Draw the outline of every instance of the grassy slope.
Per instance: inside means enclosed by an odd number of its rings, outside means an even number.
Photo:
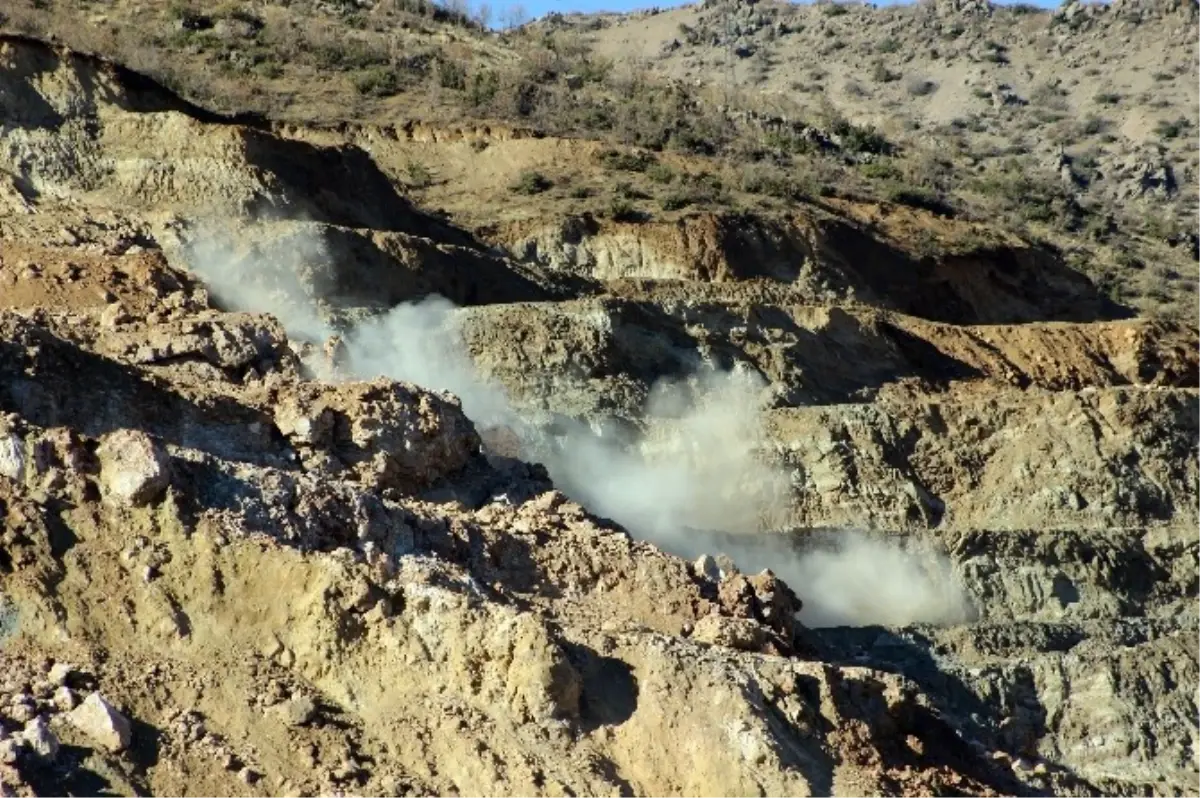
[[[1103,283],[1117,298],[1152,313],[1192,313],[1197,282],[1192,239],[1196,201],[1194,11],[1153,9],[1136,18],[1111,14],[1065,22],[1048,14],[1005,8],[983,16],[925,6],[898,8],[723,4],[640,15],[552,18],[509,34],[487,33],[469,20],[411,0],[382,0],[369,9],[326,10],[310,2],[201,4],[14,0],[4,26],[58,39],[76,48],[105,54],[159,78],[202,105],[226,111],[252,110],[289,122],[391,124],[415,118],[441,124],[471,120],[502,120],[560,135],[603,140],[617,147],[616,155],[596,151],[538,201],[551,212],[595,208],[613,215],[661,214],[699,207],[783,211],[794,198],[825,194],[886,199],[984,219],[1060,247],[1074,264]],[[513,193],[540,193],[535,162],[512,186]],[[418,195],[431,178],[422,163],[414,163],[406,180]],[[653,158],[628,157],[628,146],[667,152]],[[1177,185],[1171,190],[1153,185],[1166,167]]]

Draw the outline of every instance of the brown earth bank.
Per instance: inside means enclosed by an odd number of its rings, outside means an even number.
[[[1054,247],[1001,227],[890,202],[821,196],[760,209],[681,208],[649,218],[595,213],[563,195],[507,190],[529,168],[551,175],[571,164],[597,185],[612,180],[593,141],[433,123],[331,125],[216,115],[113,63],[22,37],[0,37],[0,766],[0,794],[412,794],[1181,795],[1196,788],[1197,772],[1198,338],[1196,324],[1117,302]],[[416,146],[456,185],[413,189],[407,165]]]

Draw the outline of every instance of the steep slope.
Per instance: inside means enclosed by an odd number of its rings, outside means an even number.
[[[1190,317],[1196,283],[1196,153],[1190,145],[1197,109],[1193,83],[1198,16],[1194,0],[1143,0],[1110,4],[1066,3],[1055,11],[952,0],[882,7],[837,3],[710,2],[628,15],[550,15],[523,26],[518,14],[500,14],[503,31],[486,29],[492,7],[404,0],[334,3],[299,0],[228,4],[13,0],[0,15],[0,29],[53,38],[79,50],[116,57],[204,106],[342,143],[348,136],[368,150],[413,142],[390,174],[429,207],[449,208],[464,225],[496,223],[473,212],[510,185],[543,193],[556,215],[605,214],[647,219],[688,206],[723,213],[785,207],[796,199],[864,197],[994,222],[1058,247],[1062,259],[1097,282],[1108,297],[1147,314]],[[609,180],[579,161],[601,145],[578,146],[579,139],[644,149],[605,161],[620,174]],[[470,157],[499,140],[509,145],[485,158]],[[646,150],[663,154],[662,163],[647,169]],[[676,155],[693,164],[673,170]]]
[[[362,125],[344,130],[217,116],[102,60],[15,36],[0,40],[0,137],[0,168],[7,177],[0,229],[0,775],[7,791],[28,793],[381,794],[1184,794],[1196,780],[1197,329],[1178,321],[1130,317],[1049,249],[1005,231],[910,208],[833,199],[737,217],[689,210],[643,225],[546,209],[544,195],[487,194],[470,211],[472,232],[410,198],[400,176],[414,149],[471,167],[519,170],[601,148],[569,140]],[[416,302],[435,293],[462,307]]]

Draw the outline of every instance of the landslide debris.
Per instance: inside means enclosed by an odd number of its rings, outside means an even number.
[[[1197,330],[1184,322],[1128,316],[1051,254],[1012,236],[961,261],[945,253],[890,274],[862,265],[863,251],[913,265],[902,242],[860,223],[871,207],[797,205],[794,222],[749,221],[777,232],[773,270],[750,270],[732,242],[687,232],[731,229],[702,213],[675,227],[602,226],[575,237],[565,211],[534,232],[476,236],[416,206],[373,153],[346,141],[330,146],[199,111],[104,61],[23,39],[3,39],[1,84],[0,167],[15,189],[0,219],[0,778],[6,794],[1094,794],[1184,794],[1196,780]],[[731,429],[749,439],[688,435],[699,414],[659,383],[667,375],[685,386],[704,365],[743,375],[755,392]],[[724,506],[740,493],[728,463],[756,463],[787,488],[768,505]],[[672,502],[642,499],[632,523],[620,524],[628,473],[684,476]],[[760,517],[762,528],[700,528],[691,502]],[[432,291],[464,307],[432,309],[437,325],[388,327]],[[954,235],[956,223],[904,211],[907,222]],[[434,351],[415,383],[410,362],[379,354]],[[468,414],[483,406],[506,422],[488,427]],[[564,462],[595,465],[564,480]],[[598,508],[577,497],[618,497]]]

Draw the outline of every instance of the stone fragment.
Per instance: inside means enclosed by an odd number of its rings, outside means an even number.
[[[85,701],[67,715],[70,722],[110,752],[115,752],[127,748],[131,741],[132,731],[130,721],[119,712],[97,691],[87,697]]]
[[[338,384],[304,383],[282,396],[272,410],[277,428],[300,450],[307,466],[329,457],[358,472],[361,480],[372,488],[396,490],[407,493],[423,490],[439,480],[464,468],[481,451],[481,440],[457,399],[447,394],[432,393],[407,384],[379,379],[368,382],[354,382]]]
[[[286,723],[290,726],[302,726],[311,722],[317,714],[317,706],[311,698],[304,696],[295,698],[283,703],[281,709]]]
[[[101,482],[106,496],[119,503],[141,506],[154,501],[163,493],[170,481],[168,458],[158,442],[145,433],[137,430],[123,429],[105,435],[97,451],[101,466]]]
[[[79,703],[78,695],[69,687],[62,685],[55,692],[52,700],[55,706],[62,711],[69,711],[75,708]]]
[[[16,763],[25,744],[23,738],[14,736],[0,740],[0,764],[9,765]]]
[[[719,554],[714,558],[716,564],[720,571],[720,575],[722,579],[740,574],[740,570],[729,556],[724,554]]]
[[[7,477],[17,482],[23,482],[25,471],[25,454],[22,440],[14,433],[0,431],[0,475]]]
[[[122,305],[117,301],[106,306],[100,316],[100,325],[105,328],[113,328],[129,322],[131,318]]]
[[[59,740],[49,728],[46,717],[40,715],[27,722],[21,734],[22,739],[34,754],[45,759],[52,759],[57,755],[59,748]]]
[[[74,669],[70,664],[63,662],[56,662],[50,669],[47,678],[50,683],[57,686],[66,684]]]
[[[749,619],[725,617],[715,614],[711,614],[700,619],[696,624],[691,635],[692,639],[698,642],[740,650],[759,651],[766,642],[766,630],[759,624]]]
[[[28,696],[21,696],[13,700],[9,708],[9,715],[17,722],[24,723],[33,719],[37,714],[35,702]]]
[[[701,555],[693,564],[693,570],[698,577],[709,579],[715,582],[720,579],[721,572],[714,558],[709,555]]]

